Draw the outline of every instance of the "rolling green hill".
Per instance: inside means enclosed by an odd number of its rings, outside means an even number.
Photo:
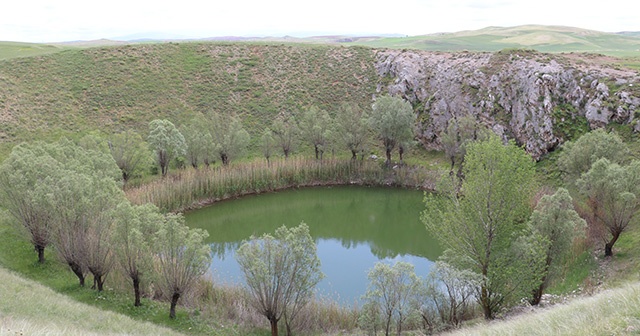
[[[586,52],[625,57],[630,56],[640,56],[640,38],[637,33],[619,34],[601,32],[570,27],[553,26],[527,25],[514,27],[489,27],[478,30],[396,38],[364,38],[358,39],[348,44],[363,45],[373,47],[417,49],[435,51],[496,51],[508,48],[529,48],[544,52]]]
[[[179,125],[196,115],[217,112],[240,116],[254,137],[282,110],[296,111],[310,105],[331,109],[342,102],[355,102],[368,107],[377,79],[374,68],[374,52],[368,48],[301,44],[297,45],[244,43],[161,43],[67,50],[49,55],[0,61],[0,155],[17,142],[35,138],[49,138],[65,135],[69,136],[89,130],[115,131],[133,127],[146,133],[149,120],[157,118],[168,118]]]
[[[51,54],[72,48],[70,46],[57,45],[47,44],[28,43],[16,42],[8,42],[0,41],[0,60],[22,57],[27,57]]]

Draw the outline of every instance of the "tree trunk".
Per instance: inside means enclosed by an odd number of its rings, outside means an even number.
[[[352,155],[351,159],[355,161],[356,159],[357,161],[357,152],[355,150],[351,150]]]
[[[175,319],[176,315],[176,307],[180,294],[175,292],[174,292],[171,299],[170,313],[170,317],[171,319]]]
[[[605,257],[609,257],[613,255],[612,250],[615,243],[618,239],[620,234],[620,232],[614,232],[616,233],[612,233],[612,238],[605,246]]]
[[[285,159],[288,159],[290,151],[289,149],[283,149],[284,155],[285,155]]]
[[[390,329],[391,323],[391,316],[392,315],[388,314],[385,328],[385,336],[389,336]]]
[[[274,336],[278,336],[278,320],[273,317],[271,318],[269,318],[271,329],[271,335]]]
[[[285,320],[285,324],[287,333],[287,336],[292,336],[293,334],[291,330],[291,328],[290,324],[288,320]]]
[[[104,279],[104,275],[95,275],[94,273],[94,277],[95,285],[93,286],[97,285],[97,289],[99,292],[103,291]]]
[[[138,276],[134,276],[136,277],[133,277],[133,284],[135,297],[134,306],[138,307],[141,306],[140,297],[141,296],[140,289],[140,280]]]
[[[316,160],[320,159],[319,158],[319,150],[317,145],[314,145],[315,155]]]
[[[403,146],[399,146],[398,150],[399,154],[399,159],[401,165],[403,162],[403,158],[404,150]]]
[[[493,319],[493,314],[491,310],[489,299],[488,291],[485,285],[482,285],[481,292],[481,299],[480,297],[481,304],[483,311],[485,320],[489,320]]]
[[[45,246],[39,245],[41,244],[36,244],[35,247],[35,249],[38,255],[38,261],[40,264],[44,264],[45,262],[45,256],[44,254]]]
[[[229,164],[229,160],[228,155],[224,154],[221,154],[220,156],[223,164],[224,166],[228,166]]]
[[[85,285],[85,277],[83,272],[82,271],[81,267],[77,264],[73,262],[69,262],[68,264],[75,275],[78,277],[80,286],[84,287]]]
[[[392,149],[387,147],[386,150],[386,163],[387,167],[390,167],[391,163],[391,151]]]

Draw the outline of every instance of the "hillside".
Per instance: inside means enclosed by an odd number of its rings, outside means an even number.
[[[562,52],[581,52],[598,53],[615,56],[640,56],[640,37],[635,33],[623,34],[607,33],[571,27],[554,26],[527,25],[512,27],[489,27],[478,30],[396,38],[365,38],[355,39],[350,44],[382,48],[391,48],[398,49],[402,48],[435,51],[496,51],[508,48],[528,48],[543,52],[557,53]]]
[[[198,115],[207,115],[214,112],[239,116],[252,136],[254,148],[260,133],[282,111],[298,112],[314,104],[333,113],[342,102],[353,102],[368,110],[374,97],[380,94],[398,94],[411,102],[419,118],[418,137],[426,148],[441,149],[439,136],[450,120],[468,114],[506,138],[513,138],[537,159],[563,142],[588,130],[614,122],[640,128],[636,121],[636,114],[640,113],[640,77],[637,71],[623,66],[615,58],[593,55],[554,55],[525,50],[507,50],[495,53],[454,53],[378,49],[329,45],[201,42],[145,44],[66,50],[55,54],[0,61],[0,155],[4,156],[15,143],[35,138],[49,139],[64,135],[73,137],[97,128],[106,133],[132,128],[146,134],[148,122],[156,118],[168,118],[179,125]]]
[[[41,55],[45,55],[59,52],[70,48],[70,46],[55,45],[49,44],[26,43],[18,42],[8,42],[0,41],[0,60],[22,57],[29,57]]]
[[[175,331],[146,322],[135,321],[129,317],[97,308],[86,304],[80,303],[45,286],[17,275],[0,267],[0,319],[0,335],[162,335],[178,335]]]
[[[168,118],[179,124],[198,114],[206,114],[213,111],[241,116],[245,124],[254,135],[263,130],[265,120],[270,120],[282,110],[297,110],[312,104],[325,108],[330,108],[341,102],[355,102],[367,106],[375,89],[374,55],[370,49],[303,45],[230,44],[221,43],[167,43],[163,44],[143,44],[64,51],[53,55],[5,60],[0,63],[0,138],[5,146],[34,137],[47,138],[96,129],[112,131],[133,127],[145,132],[149,121],[156,118]]]

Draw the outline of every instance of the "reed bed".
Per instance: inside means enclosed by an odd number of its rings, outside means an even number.
[[[299,187],[325,185],[380,185],[432,189],[438,173],[421,167],[412,167],[402,166],[389,169],[375,161],[356,161],[340,159],[331,159],[319,160],[304,158],[291,158],[270,161],[256,160],[250,162],[233,164],[227,167],[192,169],[186,169],[138,187],[127,190],[129,200],[136,204],[152,203],[165,211],[182,211],[195,208],[221,200],[246,195]]]

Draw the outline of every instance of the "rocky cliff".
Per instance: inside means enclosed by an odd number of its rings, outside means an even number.
[[[552,55],[523,50],[504,51],[496,53],[454,53],[390,50],[376,51],[376,70],[380,78],[377,88],[378,93],[400,94],[411,102],[419,115],[418,136],[426,148],[440,149],[439,135],[452,119],[471,114],[475,119],[506,139],[513,139],[537,159],[572,137],[591,128],[602,127],[612,122],[630,124],[636,132],[640,130],[640,75],[634,71],[611,65],[606,57],[595,55]]]

